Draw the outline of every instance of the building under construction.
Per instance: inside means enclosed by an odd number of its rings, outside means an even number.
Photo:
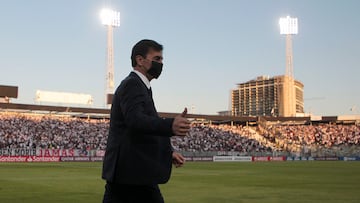
[[[285,18],[280,18],[279,24],[280,26],[280,34],[286,35],[286,75],[273,77],[271,78],[262,76],[244,83],[238,84],[238,88],[232,91],[232,108],[231,112],[233,116],[270,116],[293,117],[304,113],[303,85],[301,82],[294,79],[293,67],[292,36],[298,34],[298,23],[297,18],[292,18],[288,16]]]
[[[267,76],[262,76],[244,83],[239,83],[237,89],[232,90],[232,108],[231,112],[233,116],[286,116],[284,117],[292,116],[296,116],[297,114],[304,113],[303,84],[299,81],[295,80],[291,77],[284,76],[276,76],[271,78]]]

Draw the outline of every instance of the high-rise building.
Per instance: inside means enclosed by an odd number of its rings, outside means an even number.
[[[276,76],[271,78],[267,76],[261,76],[247,82],[238,84],[237,89],[232,90],[232,106],[231,113],[235,116],[296,116],[297,113],[304,113],[303,90],[303,85],[300,81],[294,80],[292,84],[291,79],[285,75],[281,76]],[[290,105],[294,103],[294,102],[287,90],[291,89],[291,85],[295,94],[295,105]]]

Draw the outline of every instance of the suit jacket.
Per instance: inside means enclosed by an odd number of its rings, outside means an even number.
[[[103,165],[102,178],[110,182],[124,184],[147,185],[152,184],[165,183],[169,180],[172,164],[172,147],[169,139],[173,135],[172,130],[172,124],[174,119],[165,119],[159,117],[154,105],[151,92],[136,73],[131,72],[129,76],[125,78],[115,92],[111,109],[110,122],[110,127],[106,150]]]

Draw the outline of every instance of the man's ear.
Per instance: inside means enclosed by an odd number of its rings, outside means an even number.
[[[143,65],[143,61],[144,59],[141,55],[137,55],[135,58],[136,62],[138,66],[142,66]]]

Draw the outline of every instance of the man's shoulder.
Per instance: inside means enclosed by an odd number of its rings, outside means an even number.
[[[142,85],[141,84],[141,79],[135,74],[137,73],[132,72],[125,78],[124,78],[117,89],[118,92],[120,88],[121,89],[125,89],[124,88],[126,89],[130,87],[134,87]]]
[[[132,72],[125,78],[124,78],[120,85],[121,87],[121,85],[134,84],[140,82],[140,78],[135,74],[137,73]]]

